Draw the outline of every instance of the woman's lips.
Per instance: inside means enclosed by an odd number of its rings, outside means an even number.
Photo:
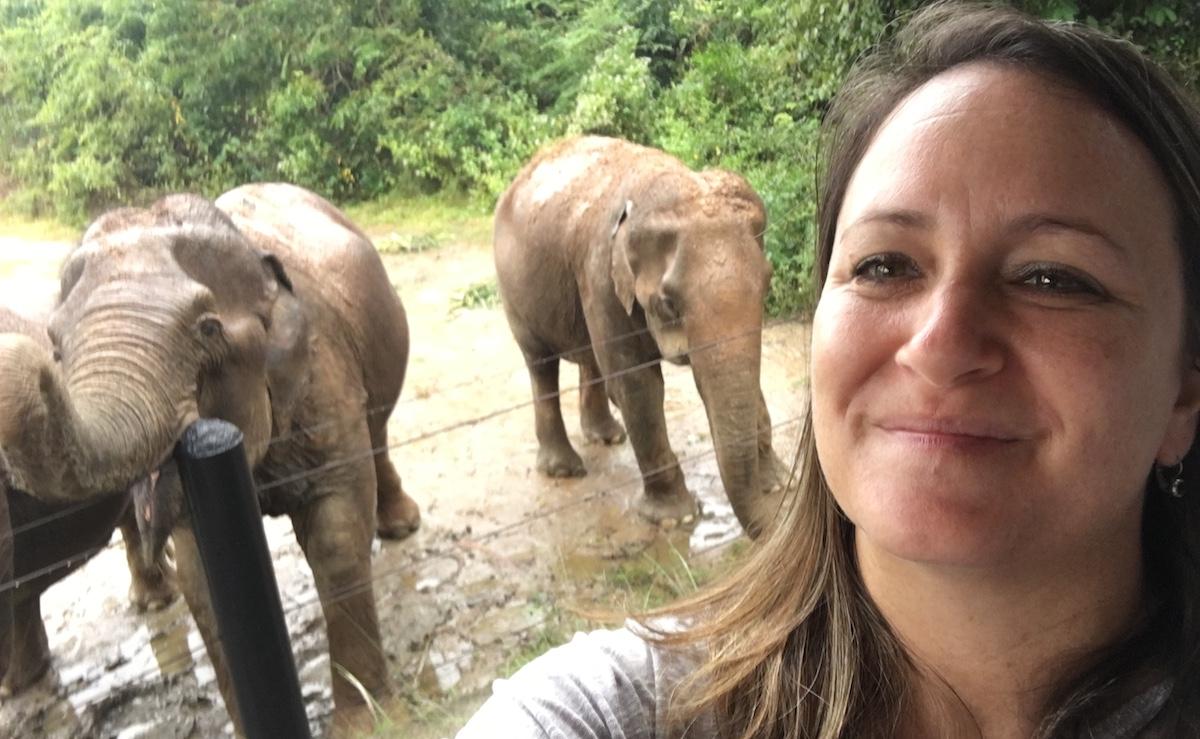
[[[1019,431],[1013,425],[988,419],[957,417],[887,417],[877,421],[874,425],[895,438],[916,446],[932,448],[975,448],[995,446],[1005,446],[1030,437]]]

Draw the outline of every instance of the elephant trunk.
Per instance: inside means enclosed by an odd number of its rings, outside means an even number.
[[[195,415],[195,364],[171,356],[164,343],[156,343],[152,337],[162,337],[164,317],[142,307],[136,308],[126,299],[120,305],[89,313],[64,341],[65,363],[61,369],[42,347],[23,337],[0,336],[0,409],[16,410],[0,422],[0,456],[7,470],[0,470],[13,486],[41,499],[76,500],[124,489],[159,465],[168,454],[185,422]]]
[[[758,429],[760,396],[759,383],[762,320],[759,314],[755,320],[748,320],[722,337],[697,336],[689,330],[690,359],[696,383],[707,413],[721,478],[735,515],[751,537],[757,536],[763,525],[760,501],[759,440],[762,429]]]

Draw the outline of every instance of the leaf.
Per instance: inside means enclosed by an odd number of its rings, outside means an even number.
[[[1079,14],[1078,3],[1074,0],[1052,0],[1044,12],[1043,16],[1051,20],[1064,21],[1072,21],[1076,20]]]

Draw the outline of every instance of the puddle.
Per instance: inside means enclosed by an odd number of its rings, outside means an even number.
[[[610,447],[583,444],[579,429],[576,367],[563,365],[563,408],[570,439],[582,456],[590,474],[575,480],[547,480],[533,471],[536,449],[528,378],[500,308],[450,311],[463,289],[492,275],[491,253],[483,247],[447,246],[434,251],[385,258],[408,312],[413,345],[405,391],[389,425],[393,459],[407,489],[423,508],[422,528],[408,540],[378,545],[372,562],[385,651],[397,690],[432,700],[462,701],[467,711],[519,651],[539,645],[549,617],[559,607],[583,598],[617,605],[624,592],[609,574],[624,563],[652,576],[687,578],[689,568],[742,533],[722,490],[703,408],[687,367],[664,366],[668,428],[689,487],[701,500],[703,513],[692,529],[664,533],[638,519],[630,508],[640,490],[636,462],[628,443]],[[113,545],[42,597],[53,659],[52,676],[20,696],[0,702],[0,735],[98,738],[227,736],[231,729],[202,643],[181,601],[157,614],[138,614],[127,604],[128,575],[118,537]],[[332,708],[324,628],[310,573],[286,519],[264,521],[310,720],[316,736],[325,733]],[[803,404],[805,327],[794,322],[769,326],[764,335],[763,382],[774,423],[776,453],[790,463]],[[0,264],[18,265],[0,273],[0,300],[12,300],[6,275],[18,274],[31,306],[54,280],[56,261],[33,258],[37,248],[22,249],[0,238]],[[429,713],[410,701],[388,707],[400,736],[416,734]]]

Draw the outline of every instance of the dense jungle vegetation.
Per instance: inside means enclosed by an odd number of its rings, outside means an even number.
[[[163,191],[196,190],[212,195],[236,184],[257,180],[290,180],[343,203],[406,193],[468,194],[485,208],[540,143],[579,131],[615,135],[666,149],[695,166],[722,166],[745,174],[766,201],[771,219],[767,245],[777,273],[770,308],[775,314],[807,307],[818,125],[823,111],[850,64],[920,0],[185,0],[0,0],[0,187],[7,209],[79,223],[106,206],[141,202]],[[1121,33],[1149,50],[1191,84],[1200,76],[1200,4],[1190,0],[1026,0],[1014,3],[1043,16],[1085,22]]]

